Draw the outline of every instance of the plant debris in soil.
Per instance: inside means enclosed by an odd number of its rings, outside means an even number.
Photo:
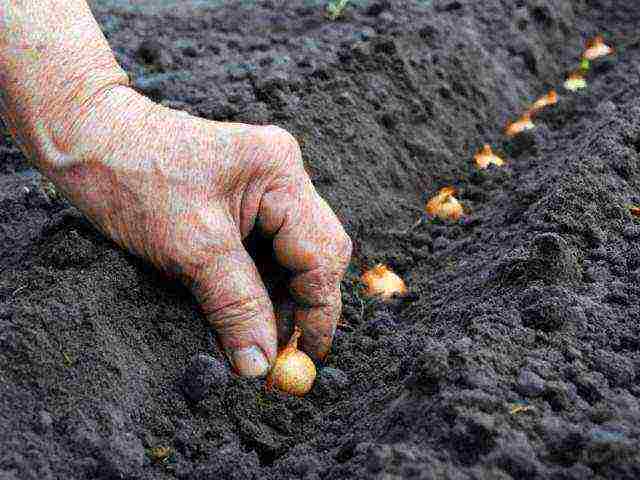
[[[264,390],[264,381],[231,375],[190,293],[105,239],[31,167],[3,128],[0,144],[0,479],[273,479],[410,478],[433,479],[640,479],[640,219],[631,207],[640,205],[640,5],[627,0],[486,0],[350,1],[335,20],[328,19],[325,1],[97,1],[90,4],[121,65],[129,72],[135,88],[156,101],[208,119],[283,126],[298,139],[311,180],[343,222],[355,245],[352,263],[342,284],[343,321],[311,393],[301,398]],[[368,298],[359,279],[363,272],[381,263],[402,277],[411,292],[389,301]],[[417,221],[430,197],[449,184],[468,211],[460,222]],[[590,40],[600,34],[616,53],[593,61],[586,75],[587,87],[572,93],[561,87]],[[536,113],[534,128],[511,138],[503,136],[504,127],[550,89],[557,89],[558,101]],[[507,161],[500,168],[476,169],[472,156],[488,143]]]

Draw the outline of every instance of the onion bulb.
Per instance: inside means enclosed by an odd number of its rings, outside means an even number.
[[[437,217],[444,221],[449,220],[457,221],[463,216],[463,208],[459,201],[453,196],[456,192],[455,187],[445,187],[440,189],[436,195],[427,202],[426,209],[426,213],[432,218]]]
[[[606,56],[613,53],[613,48],[605,44],[602,36],[596,36],[596,37],[587,42],[587,47],[582,56],[583,59],[590,60],[594,60],[601,57]]]
[[[498,156],[494,154],[489,144],[485,144],[483,148],[474,156],[474,160],[477,167],[481,169],[486,169],[492,164],[499,167],[504,165],[504,160]]]
[[[586,88],[587,83],[582,72],[578,71],[573,71],[568,77],[564,84],[565,89],[575,92],[575,91]]]
[[[630,212],[633,216],[638,217],[640,218],[640,207],[634,206],[633,206],[629,208]]]
[[[528,112],[526,112],[517,120],[509,124],[505,129],[505,134],[510,137],[513,137],[526,130],[530,130],[536,127],[531,120],[531,114]]]
[[[379,296],[386,300],[390,298],[394,295],[405,295],[407,292],[407,288],[403,280],[396,274],[383,264],[379,264],[362,274],[361,280],[367,287],[366,294],[369,296]]]
[[[295,326],[294,332],[287,345],[279,351],[273,367],[267,377],[266,386],[268,390],[274,387],[283,392],[298,396],[303,396],[311,390],[316,376],[316,369],[314,364],[310,357],[297,348],[298,340],[302,333],[299,327]]]
[[[554,90],[550,90],[547,94],[542,96],[535,101],[529,110],[530,113],[536,113],[546,107],[550,105],[557,104],[558,100],[557,92]]]

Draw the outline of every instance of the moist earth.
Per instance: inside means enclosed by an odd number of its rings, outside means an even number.
[[[471,0],[353,1],[335,22],[325,17],[325,1],[104,1],[90,5],[134,88],[158,102],[212,120],[281,125],[298,138],[312,182],[342,220],[355,245],[352,262],[342,285],[343,317],[330,354],[311,393],[302,399],[264,390],[263,380],[241,379],[231,373],[190,292],[104,238],[31,167],[4,129],[0,152],[0,479],[310,479],[371,478],[470,479],[640,479],[640,220],[628,208],[640,204],[640,4],[627,0]],[[359,275],[380,261],[405,278],[411,294],[386,303],[365,298]],[[586,89],[575,93],[561,89],[566,74],[577,66],[586,39],[602,33],[617,53],[592,65]],[[458,223],[434,222],[422,217],[426,200],[446,184],[455,186],[468,214]],[[559,103],[536,117],[536,128],[511,140],[501,135],[504,125],[551,88],[559,89]],[[506,167],[477,171],[471,157],[486,142],[507,159]],[[263,239],[255,258],[268,258]]]

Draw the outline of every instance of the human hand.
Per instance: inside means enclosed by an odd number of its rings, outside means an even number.
[[[96,96],[83,112],[55,142],[62,153],[49,175],[57,186],[102,232],[124,248],[150,261],[158,268],[180,279],[193,291],[235,369],[244,376],[261,376],[266,374],[277,354],[277,331],[273,305],[257,270],[242,243],[255,225],[264,236],[272,237],[277,262],[293,273],[289,291],[295,301],[295,321],[303,330],[302,349],[316,359],[324,359],[329,350],[341,309],[340,281],[350,261],[352,244],[333,211],[316,191],[303,167],[299,146],[294,138],[281,128],[209,121],[155,103],[126,86],[118,86]]]

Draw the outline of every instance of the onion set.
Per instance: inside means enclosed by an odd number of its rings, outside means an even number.
[[[548,106],[558,103],[558,98],[556,90],[550,90],[547,94],[542,96],[535,101],[529,110],[530,114],[534,114]]]
[[[575,92],[575,91],[586,88],[587,83],[582,72],[580,71],[575,71],[570,73],[564,84],[565,89]]]
[[[407,288],[403,280],[396,274],[383,264],[379,264],[362,274],[361,281],[367,286],[366,294],[371,297],[375,296],[379,296],[385,300],[390,298],[395,295],[405,295],[407,292]]]
[[[481,150],[474,156],[474,161],[477,167],[481,169],[486,169],[492,164],[499,167],[504,165],[504,160],[498,156],[494,154],[489,144],[485,144]]]
[[[609,55],[613,53],[614,49],[604,43],[604,40],[602,36],[598,35],[592,39],[587,42],[586,49],[582,54],[582,58],[591,61],[601,57]]]
[[[297,348],[299,338],[303,332],[297,325],[287,345],[280,350],[273,366],[267,377],[266,384],[266,388],[270,389],[274,387],[283,392],[298,396],[303,396],[310,391],[315,380],[317,372],[314,364],[310,357]]]
[[[531,114],[528,112],[526,112],[517,120],[509,124],[505,129],[504,133],[509,137],[513,137],[519,134],[524,131],[533,129],[535,126],[531,119]]]
[[[453,196],[456,192],[455,187],[442,187],[433,198],[429,200],[426,206],[426,212],[430,218],[439,218],[444,221],[449,220],[457,221],[463,216],[463,208],[459,201]]]

